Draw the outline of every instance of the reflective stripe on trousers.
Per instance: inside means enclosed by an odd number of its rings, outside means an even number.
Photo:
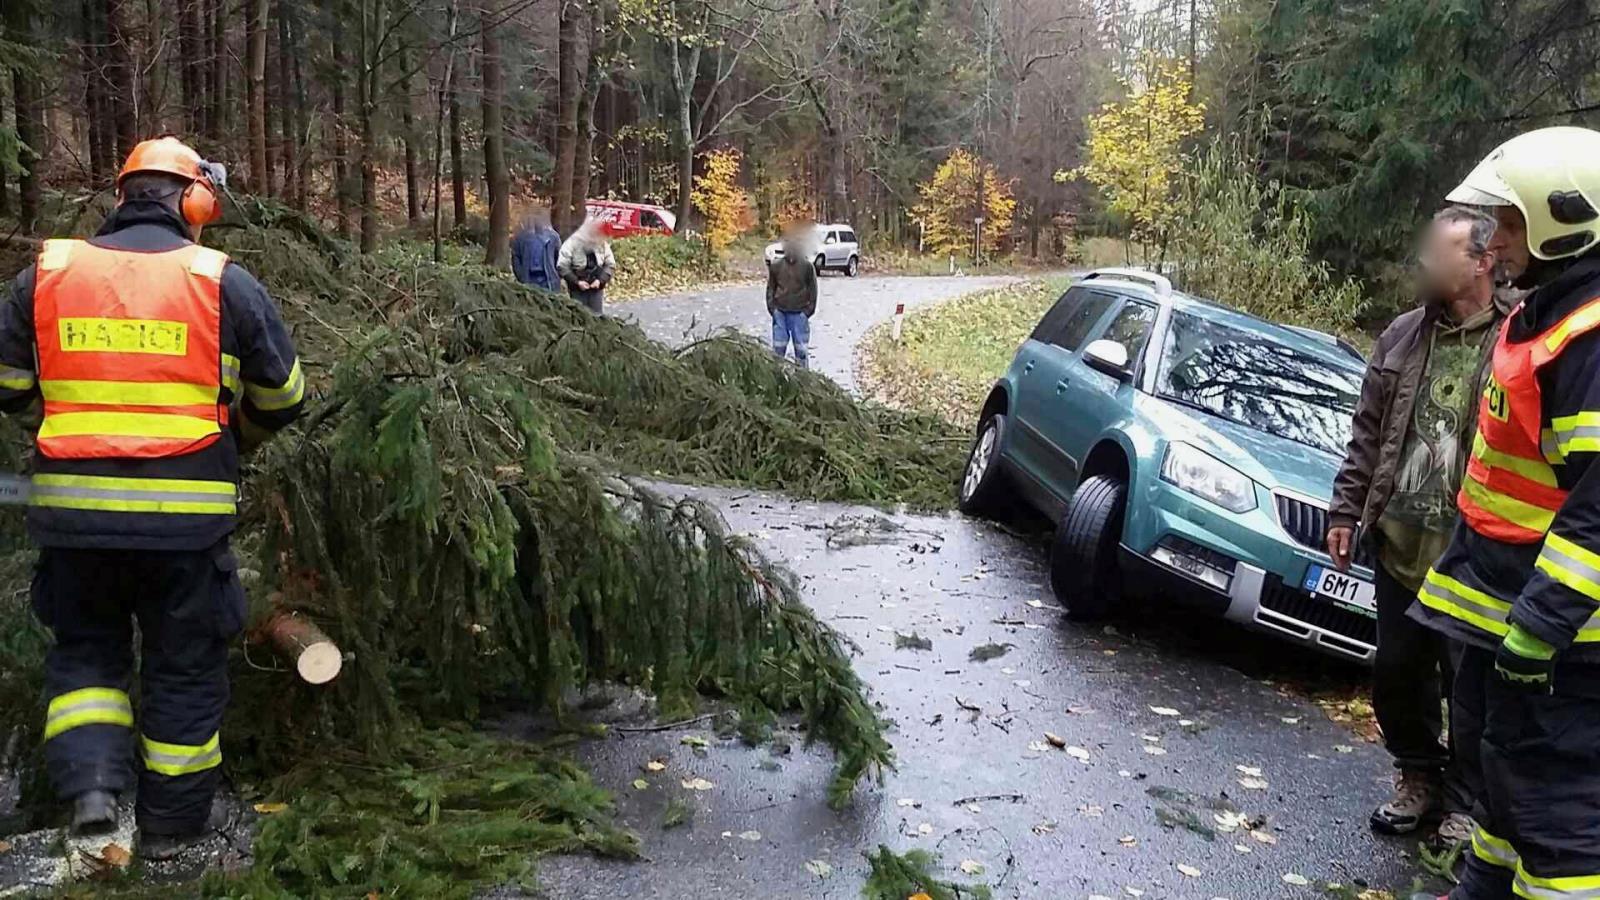
[[[1475,856],[1482,861],[1503,868],[1512,869],[1518,865],[1518,854],[1509,842],[1493,835],[1479,825],[1474,832],[1472,840],[1472,849]]]
[[[1502,637],[1509,632],[1508,617],[1513,605],[1469,586],[1455,579],[1430,569],[1418,591],[1418,599],[1426,607],[1461,620],[1491,634]],[[1585,643],[1600,642],[1600,609],[1580,627],[1574,642]],[[1536,566],[1546,570],[1545,556],[1542,552]]]
[[[1531,900],[1600,900],[1600,875],[1591,875],[1543,878],[1528,873],[1518,861],[1513,882],[1513,890],[1516,895]]]
[[[126,512],[233,515],[237,507],[237,489],[233,482],[175,479],[133,478],[40,473],[31,479],[30,506]]]
[[[163,775],[176,776],[204,771],[218,766],[222,759],[219,737],[215,732],[205,743],[198,745],[187,745],[159,742],[141,734],[141,750],[146,768]]]
[[[49,740],[69,730],[88,725],[104,724],[132,728],[133,718],[129,697],[125,692],[117,689],[100,687],[89,687],[68,692],[57,696],[49,702],[43,738]]]

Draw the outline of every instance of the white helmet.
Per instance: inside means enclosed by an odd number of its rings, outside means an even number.
[[[1483,206],[1517,206],[1527,222],[1527,244],[1532,255],[1546,261],[1580,256],[1600,242],[1600,145],[1600,132],[1578,127],[1551,127],[1528,132],[1504,142],[1479,163],[1461,184],[1447,195],[1448,201]]]

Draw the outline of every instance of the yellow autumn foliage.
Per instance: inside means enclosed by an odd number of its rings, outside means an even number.
[[[1086,164],[1076,169],[1055,173],[1058,181],[1082,178],[1096,185],[1106,197],[1109,208],[1132,223],[1135,239],[1148,243],[1158,242],[1174,212],[1175,181],[1184,164],[1183,141],[1201,131],[1204,125],[1204,105],[1191,102],[1192,89],[1183,64],[1149,57],[1142,86],[1123,81],[1128,94],[1126,101],[1105,104],[1100,112],[1090,119]]]
[[[703,155],[705,171],[696,178],[691,194],[691,200],[704,217],[706,238],[713,250],[722,251],[753,225],[753,210],[750,196],[739,183],[742,155],[738,149],[729,147],[711,151]]]
[[[992,164],[965,150],[955,149],[919,189],[921,200],[913,210],[913,217],[924,226],[924,241],[927,249],[940,254],[955,254],[972,251],[974,218],[983,217],[984,250],[996,250],[1009,231],[1016,205],[1009,180],[1001,178]]]

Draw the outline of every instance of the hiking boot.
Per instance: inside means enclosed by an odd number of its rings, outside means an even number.
[[[105,834],[115,830],[117,823],[117,803],[115,795],[110,792],[102,790],[89,790],[74,797],[74,806],[70,831],[75,836]]]
[[[1426,817],[1438,807],[1440,796],[1439,778],[1435,775],[1403,771],[1397,779],[1395,797],[1372,812],[1370,823],[1372,830],[1381,834],[1398,835],[1415,831]]]
[[[1470,815],[1459,812],[1452,812],[1446,816],[1437,829],[1436,842],[1446,848],[1452,848],[1470,843],[1477,826],[1475,821]]]
[[[215,833],[209,829],[173,835],[151,833],[141,831],[138,842],[138,854],[142,859],[156,861],[170,860],[186,849],[206,841]]]

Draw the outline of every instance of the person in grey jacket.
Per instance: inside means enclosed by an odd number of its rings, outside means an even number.
[[[561,245],[557,263],[558,270],[572,298],[597,315],[602,314],[605,288],[613,277],[616,264],[610,241],[610,222],[590,217]]]
[[[817,276],[798,234],[792,231],[784,236],[784,253],[770,264],[766,295],[768,313],[772,316],[772,345],[774,353],[780,358],[784,357],[788,348],[792,343],[795,361],[803,368],[809,368],[809,319],[815,313],[818,295]]]

